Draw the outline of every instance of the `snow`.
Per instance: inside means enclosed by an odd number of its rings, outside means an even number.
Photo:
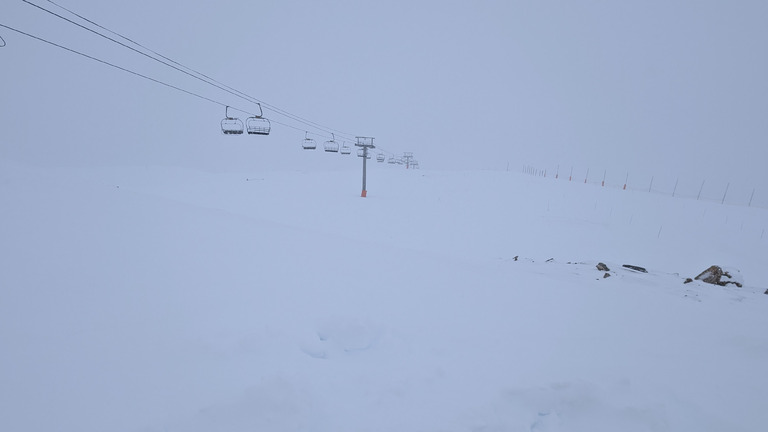
[[[766,409],[768,325],[766,210],[581,184],[502,171],[429,171],[369,163],[368,198],[360,198],[359,166],[336,170],[209,172],[177,167],[41,168],[0,160],[0,288],[0,429],[10,431],[139,431],[143,432],[252,431],[759,431],[768,423]],[[739,272],[744,288],[682,282],[714,264]],[[622,268],[623,263],[646,267],[648,274]],[[610,278],[594,267],[599,261],[608,264]]]

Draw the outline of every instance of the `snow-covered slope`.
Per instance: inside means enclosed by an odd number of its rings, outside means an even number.
[[[759,431],[768,421],[764,407],[768,377],[763,371],[768,358],[768,276],[764,267],[768,246],[766,210],[588,186],[507,172],[438,172],[371,165],[367,198],[361,199],[359,170],[214,173],[173,168],[37,169],[5,162],[0,165],[0,296],[0,429],[11,431],[594,431]],[[714,263],[741,270],[744,288],[682,283]],[[647,274],[628,271],[622,264],[645,266]],[[608,278],[594,266],[602,261],[612,269]]]

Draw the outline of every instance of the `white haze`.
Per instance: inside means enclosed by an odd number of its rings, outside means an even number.
[[[500,172],[411,170],[375,162],[369,169],[369,197],[359,198],[359,170],[317,171],[260,170],[220,173],[160,167],[38,169],[3,162],[0,177],[2,203],[0,278],[3,300],[0,304],[0,429],[18,431],[151,431],[178,432],[224,430],[324,431],[679,431],[759,431],[768,420],[762,407],[766,388],[768,282],[763,261],[767,251],[766,210]],[[713,264],[726,266],[744,287],[682,283]],[[301,155],[318,162],[342,156],[317,152]],[[608,278],[594,266],[601,260],[612,269]],[[622,268],[622,264],[645,266],[647,275]]]
[[[387,157],[413,151],[422,170],[369,162],[368,198],[360,198],[360,158],[300,150],[306,129],[322,142],[328,134],[265,109],[274,126],[270,137],[222,136],[222,107],[0,28],[0,161],[0,430],[183,432],[221,430],[325,431],[760,431],[768,421],[764,408],[768,354],[765,258],[768,254],[768,176],[765,171],[768,106],[768,59],[760,54],[768,43],[768,3],[757,1],[540,2],[366,1],[206,2],[61,0],[60,4],[267,103],[350,136],[370,135]],[[0,22],[251,113],[256,106],[143,58],[18,0],[0,3]],[[724,266],[744,280],[743,288],[682,283],[713,264]],[[612,269],[607,279],[594,266],[601,260]],[[626,270],[622,264],[646,266],[647,275]],[[49,1],[29,0],[59,13]]]
[[[689,182],[694,195],[704,180],[715,197],[730,183],[732,189],[768,197],[765,169],[768,107],[768,59],[758,54],[768,43],[768,4],[762,1],[524,2],[395,1],[257,2],[230,0],[208,3],[136,0],[126,1],[61,0],[61,4],[156,51],[288,112],[352,135],[374,136],[381,147],[395,154],[413,151],[424,166],[446,169],[516,169],[526,164],[550,171],[570,171],[622,185],[627,177],[641,188],[653,178],[671,193],[676,179]],[[232,158],[220,151],[225,139],[217,134],[218,122],[224,115],[222,107],[96,63],[3,29],[8,45],[0,50],[2,105],[2,155],[35,163],[80,164],[158,161],[207,167],[232,166]],[[1,22],[251,112],[256,108],[244,100],[201,83],[17,0],[0,5]],[[299,129],[276,125],[268,146],[295,146],[311,128],[268,110],[269,117]],[[250,157],[238,161],[247,169],[254,159],[287,157],[281,152],[264,154],[260,142]],[[50,3],[36,0],[37,4],[66,15]]]

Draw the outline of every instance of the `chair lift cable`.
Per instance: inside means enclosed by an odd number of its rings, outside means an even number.
[[[24,2],[57,17],[138,53],[176,70],[249,102],[261,105],[268,108],[277,113],[296,121],[313,127],[327,133],[335,132],[345,135],[350,135],[308,120],[266,103],[222,83],[204,74],[171,59],[119,33],[113,31],[69,9],[62,6],[51,0],[45,0],[50,3],[68,12],[77,17],[125,40],[143,49],[168,61],[166,62],[134,48],[78,23],[28,0],[21,0]],[[188,72],[168,63],[170,62],[193,73]]]
[[[226,107],[226,104],[190,91],[131,70],[70,48],[45,39],[0,23],[0,27],[10,30],[31,38],[45,43],[103,64],[131,74],[165,86],[198,98]],[[252,114],[247,111],[237,108],[229,107],[245,113]]]

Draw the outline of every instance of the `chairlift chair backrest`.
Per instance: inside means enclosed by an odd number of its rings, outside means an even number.
[[[325,142],[324,144],[324,148],[325,152],[334,152],[334,153],[339,151],[339,146],[337,142],[335,141],[335,137],[332,133],[332,139]]]
[[[366,159],[371,159],[371,157],[372,157],[370,152],[366,152],[368,153],[366,154],[363,148],[359,148],[357,152],[358,157],[362,157],[367,156]]]
[[[316,149],[316,144],[314,139],[310,138],[305,138],[302,144],[302,148],[306,150],[312,150]]]
[[[316,149],[316,143],[314,139],[308,137],[308,132],[305,132],[305,139],[303,140],[302,147],[305,150],[312,150]]]
[[[228,105],[225,109],[225,118],[221,122],[221,129],[223,134],[228,135],[238,135],[243,133],[244,129],[243,122],[238,118],[228,116]]]
[[[269,120],[263,117],[263,111],[260,104],[257,102],[259,113],[249,117],[246,121],[247,134],[265,135],[269,135],[271,129],[271,125]]]
[[[261,117],[253,116],[255,117],[250,117],[246,120],[247,132],[248,134],[263,135],[269,135],[271,129],[271,125],[268,119]]]

